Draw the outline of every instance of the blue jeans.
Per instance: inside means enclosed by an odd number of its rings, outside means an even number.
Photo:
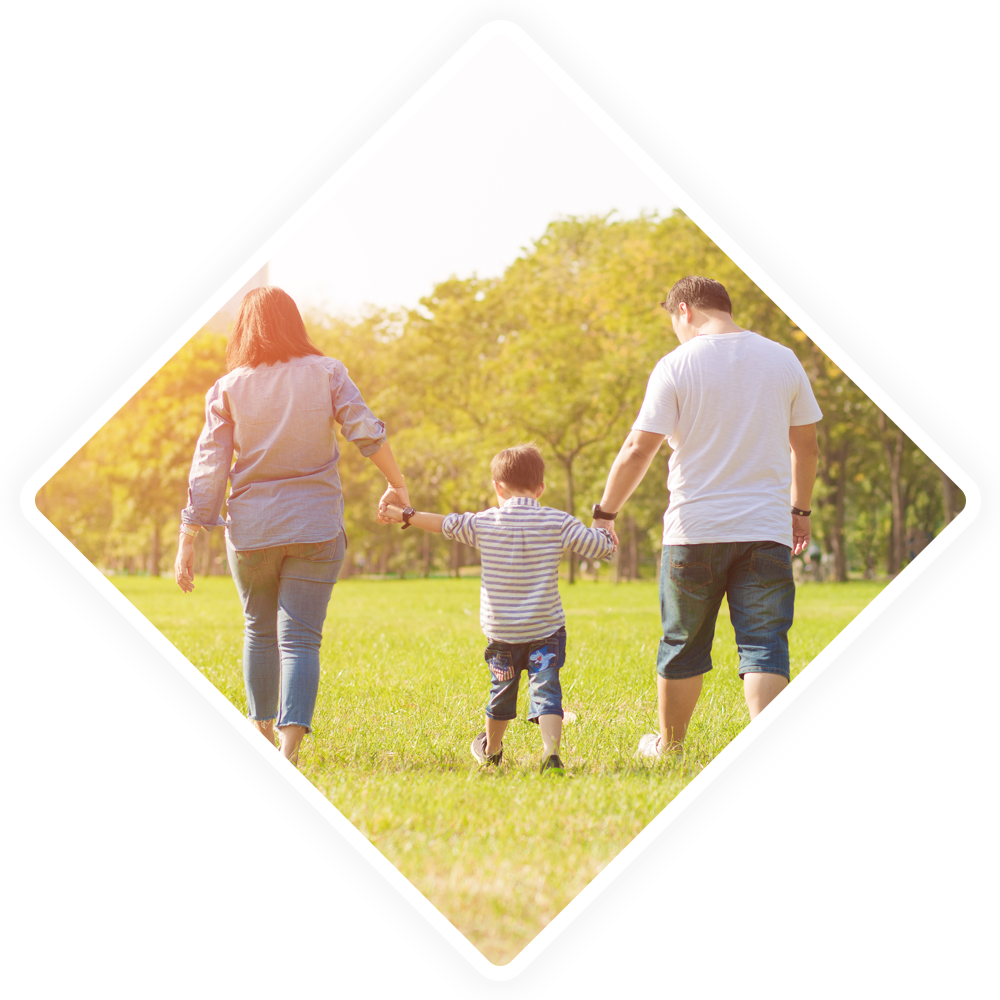
[[[322,542],[279,545],[261,549],[235,551],[227,538],[227,556],[244,611],[245,629],[243,666],[249,718],[261,721],[276,719],[278,726],[299,725],[310,731],[319,683],[319,650],[328,604],[346,554],[346,536],[342,533],[337,539]]]
[[[523,643],[508,643],[498,640],[491,640],[486,648],[485,657],[491,676],[491,690],[485,713],[488,718],[500,721],[508,721],[516,718],[517,695],[520,677],[523,671],[528,673],[529,695],[528,721],[537,723],[539,716],[551,714],[563,716],[559,671],[565,662],[566,648],[566,629],[562,627],[547,638]]]
[[[745,542],[663,546],[660,585],[660,597],[663,632],[657,655],[657,673],[664,678],[681,679],[704,673],[712,669],[711,654],[715,626],[723,595],[727,597],[739,653],[739,677],[749,672],[775,673],[789,679],[788,631],[793,622],[794,592],[790,547],[769,541]]]

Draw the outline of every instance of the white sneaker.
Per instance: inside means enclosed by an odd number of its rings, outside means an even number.
[[[663,755],[660,749],[661,739],[660,734],[646,734],[641,737],[638,744],[638,748],[635,756],[638,758],[657,758]]]
[[[493,765],[497,766],[501,763],[503,754],[503,743],[497,752],[491,755],[487,756],[486,752],[487,742],[487,737],[485,731],[477,736],[472,742],[470,748],[471,754],[474,760],[481,765]]]

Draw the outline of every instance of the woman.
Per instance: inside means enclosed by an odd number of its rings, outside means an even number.
[[[187,506],[183,511],[174,577],[184,592],[193,591],[193,540],[201,529],[225,523],[228,562],[241,600],[245,616],[244,673],[249,716],[258,730],[273,743],[276,721],[282,754],[296,764],[301,738],[310,730],[319,682],[319,646],[329,600],[346,553],[342,492],[337,467],[339,454],[334,425],[340,422],[344,435],[385,475],[388,486],[383,501],[407,506],[410,498],[387,441],[384,424],[371,413],[341,362],[324,356],[309,339],[295,302],[280,288],[262,286],[244,297],[227,344],[227,370],[206,395],[206,419],[192,462]],[[232,480],[226,522],[219,518],[227,481]]]

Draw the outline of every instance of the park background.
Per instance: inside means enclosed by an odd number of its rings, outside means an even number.
[[[874,304],[874,300],[866,300],[868,303],[868,307],[871,308]],[[901,344],[900,347],[901,350],[905,348],[905,344]],[[70,344],[73,342],[69,341],[66,343]],[[845,252],[847,249],[847,247],[844,247]],[[933,763],[929,766],[934,767]]]
[[[553,220],[499,276],[446,277],[411,309],[367,307],[355,318],[306,311],[306,331],[324,353],[342,360],[374,413],[383,420],[416,509],[440,512],[479,510],[494,504],[488,464],[497,450],[535,440],[547,461],[545,502],[583,518],[599,498],[608,470],[639,409],[648,375],[658,359],[678,345],[661,302],[672,284],[686,274],[705,274],[723,282],[731,294],[736,322],[794,350],[805,368],[825,418],[817,426],[821,457],[812,507],[816,560],[799,559],[811,579],[892,578],[965,506],[958,487],[679,209],[667,216],[565,218]],[[189,465],[204,418],[204,394],[225,371],[225,343],[238,298],[192,339],[49,481],[38,496],[38,507],[96,565],[108,573],[171,573],[181,509],[186,505]],[[476,572],[477,551],[423,532],[389,531],[373,519],[384,484],[373,466],[340,437],[349,555],[342,575],[423,576]],[[621,543],[612,573],[616,582],[658,577],[669,448],[664,446],[616,525]],[[195,564],[202,575],[225,572],[225,543],[218,531],[197,538]],[[565,572],[570,584],[579,576],[575,556],[569,555]],[[266,282],[266,267],[253,283]]]

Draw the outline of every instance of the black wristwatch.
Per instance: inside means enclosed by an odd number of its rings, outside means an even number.
[[[602,510],[599,503],[595,503],[592,508],[592,515],[594,519],[600,519],[614,521],[618,512],[610,513]]]
[[[796,507],[792,506],[791,509],[791,514],[799,516],[811,516],[811,510],[802,510]]]
[[[400,530],[405,530],[411,526],[409,520],[416,512],[413,508],[408,506],[402,510],[403,528]]]

